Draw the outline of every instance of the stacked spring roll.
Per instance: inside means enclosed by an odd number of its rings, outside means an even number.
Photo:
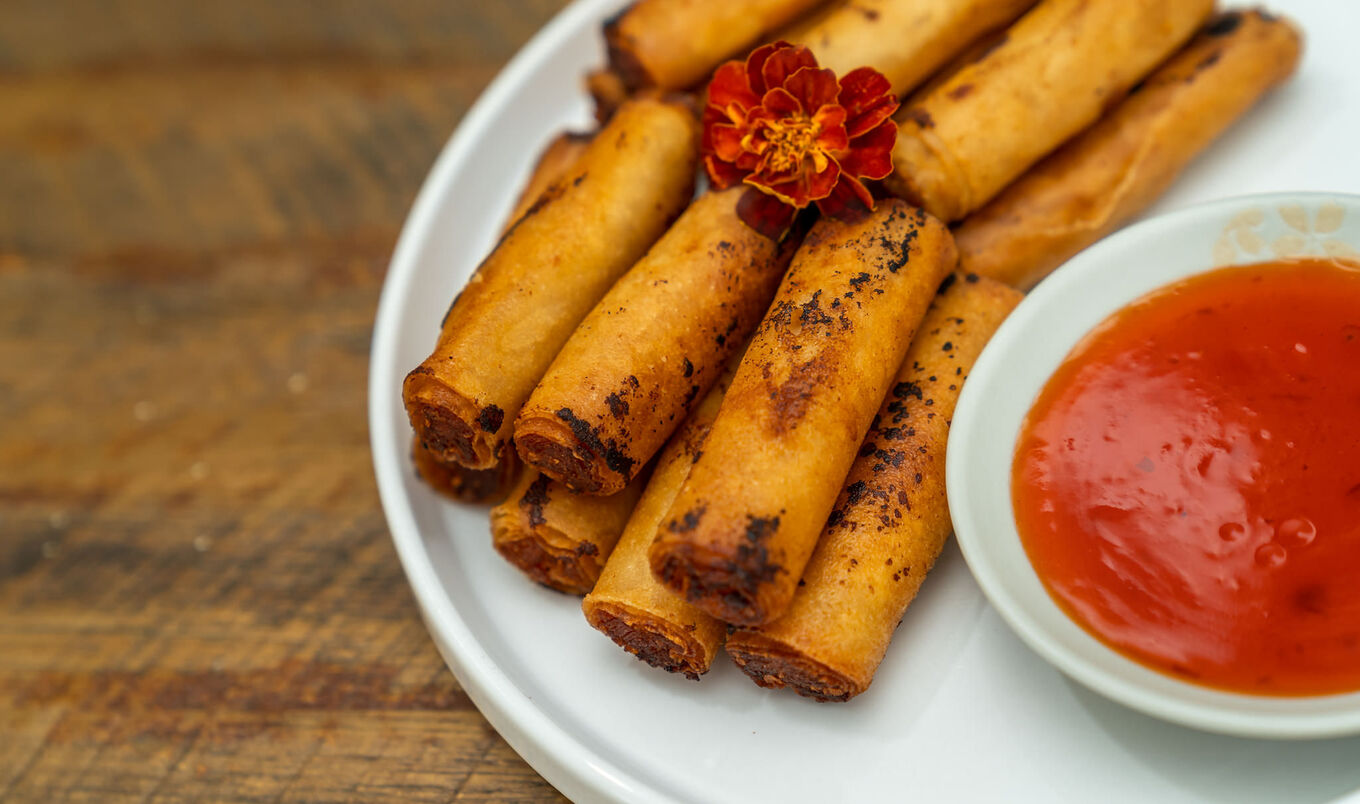
[[[406,377],[402,395],[414,430],[441,461],[488,469],[498,461],[510,440],[512,424],[523,402],[581,319],[679,214],[692,194],[697,159],[698,133],[694,116],[683,103],[643,97],[627,103],[589,145],[569,173],[536,200],[480,266],[448,312],[435,351]]]
[[[986,206],[969,216],[955,232],[964,269],[1027,289],[1069,257],[1119,227],[1161,195],[1186,165],[1262,96],[1294,72],[1300,56],[1301,38],[1296,28],[1286,20],[1258,11],[1232,11],[1216,16],[1187,47],[1145,80],[1140,87],[1096,124],[1029,171]]]
[[[700,456],[667,515],[649,552],[654,575],[698,608],[727,623],[756,625],[779,617],[788,604],[860,442],[938,284],[955,265],[956,252],[946,227],[917,208],[893,199],[855,223],[823,219],[814,225],[796,254],[771,307],[740,364]]]
[[[717,378],[732,351],[746,340],[768,305],[783,274],[796,237],[779,244],[742,223],[735,211],[742,187],[699,197],[645,256],[609,292],[573,333],[529,398],[515,424],[517,450],[528,464],[580,492],[609,495],[622,489],[652,457]]]
[[[1034,4],[1036,0],[838,0],[775,36],[810,48],[821,66],[842,75],[867,64],[882,73],[891,85],[893,94],[906,95],[968,44],[1008,24]]]
[[[696,680],[709,670],[726,633],[726,626],[680,598],[653,577],[647,555],[651,542],[701,451],[731,379],[730,370],[720,379],[667,445],[643,494],[593,591],[583,600],[583,611],[589,623],[637,658],[653,666]]]
[[[935,299],[854,462],[787,613],[772,622],[737,631],[728,639],[727,650],[739,667],[760,686],[789,687],[802,695],[823,700],[845,701],[867,689],[901,619],[952,532],[944,485],[945,446],[954,407],[971,366],[994,331],[1022,297],[1020,293],[994,281],[972,276],[955,281]]]
[[[888,183],[890,189],[947,222],[956,221],[985,203],[1036,161],[1088,125],[1193,34],[1211,12],[1213,0],[1043,0],[1009,28],[1003,40],[977,60],[967,64],[899,113],[899,134],[893,153],[894,173]]]

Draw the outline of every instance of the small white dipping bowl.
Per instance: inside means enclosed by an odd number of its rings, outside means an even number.
[[[971,571],[993,606],[1025,643],[1071,678],[1114,700],[1151,715],[1188,726],[1224,734],[1276,738],[1322,738],[1360,733],[1360,693],[1305,697],[1258,696],[1217,691],[1158,673],[1121,655],[1083,630],[1055,604],[1032,567],[1017,532],[1010,490],[1013,455],[1021,424],[1043,386],[1082,336],[1113,313],[1143,295],[1181,279],[1217,268],[1299,256],[1360,257],[1360,195],[1292,193],[1234,198],[1177,211],[1130,226],[1082,252],[1047,278],[1020,304],[981,354],[962,392],[951,429],[947,460],[947,491],[956,535]]]

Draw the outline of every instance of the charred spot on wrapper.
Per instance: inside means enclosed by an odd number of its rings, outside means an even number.
[[[605,402],[614,418],[622,418],[628,415],[629,411],[629,404],[617,392],[613,392],[606,396]]]
[[[603,458],[607,467],[611,470],[625,476],[629,475],[636,461],[626,455],[615,440],[611,438],[607,444],[602,441],[599,435],[599,428],[593,427],[587,422],[575,415],[571,409],[563,407],[554,414],[569,427],[577,440],[597,456]],[[637,378],[629,376],[632,385],[637,388]]]
[[[684,513],[679,520],[672,519],[667,527],[670,532],[675,533],[684,533],[692,531],[697,528],[706,510],[706,506],[701,506]]]
[[[546,522],[543,512],[544,507],[549,501],[548,485],[551,480],[546,476],[541,474],[530,485],[520,499],[519,505],[526,510],[531,527],[538,527]]]
[[[1224,36],[1233,32],[1240,26],[1243,16],[1241,12],[1231,11],[1222,14],[1204,27],[1203,33],[1210,36]],[[1263,19],[1269,19],[1262,14]]]
[[[913,107],[905,113],[907,119],[914,123],[922,129],[929,129],[934,128],[935,124],[933,119],[929,112],[923,108],[919,107]]]
[[[500,428],[504,419],[504,411],[493,403],[482,408],[477,417],[477,424],[484,432],[491,433],[497,432]]]

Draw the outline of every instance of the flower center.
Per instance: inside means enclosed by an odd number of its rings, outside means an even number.
[[[784,173],[800,168],[805,157],[812,156],[817,172],[825,169],[826,157],[816,145],[821,127],[815,120],[804,115],[797,115],[775,120],[763,121],[759,127],[744,138],[743,146],[762,155],[767,170],[778,173]],[[751,143],[759,132],[762,142]]]

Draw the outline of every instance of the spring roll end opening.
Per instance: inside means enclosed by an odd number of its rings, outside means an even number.
[[[597,555],[575,551],[565,552],[551,549],[546,543],[567,541],[567,536],[551,526],[538,525],[544,532],[541,538],[536,531],[524,532],[505,527],[496,527],[493,523],[493,544],[498,553],[532,580],[551,589],[569,594],[584,595],[590,592],[599,576],[602,567]]]
[[[679,673],[692,680],[698,681],[701,675],[709,670],[711,661],[701,645],[692,639],[677,638],[664,624],[648,617],[645,612],[637,612],[625,607],[599,601],[592,605],[587,601],[586,617],[591,626],[603,633],[626,651],[649,665],[673,673]]]
[[[421,443],[434,459],[445,464],[456,464],[471,469],[490,469],[498,463],[497,437],[499,426],[489,429],[476,423],[476,407],[456,391],[434,378],[421,366],[406,377],[403,396],[410,423]],[[483,410],[500,410],[492,405]]]
[[[601,471],[594,461],[585,456],[590,454],[566,428],[559,427],[554,420],[541,427],[537,419],[522,419],[516,425],[516,449],[525,463],[576,492],[594,495],[608,495],[621,491],[628,478],[616,478]]]
[[[780,568],[774,565],[756,569],[743,567],[737,561],[688,542],[659,541],[651,548],[650,557],[653,576],[661,583],[703,612],[724,622],[741,626],[761,625],[780,613],[771,614],[761,598],[762,578],[779,574]]]
[[[727,652],[737,666],[757,685],[768,688],[790,688],[799,695],[823,702],[844,702],[864,691],[867,685],[861,685],[830,667],[791,647],[753,632],[739,632],[728,640]]]

